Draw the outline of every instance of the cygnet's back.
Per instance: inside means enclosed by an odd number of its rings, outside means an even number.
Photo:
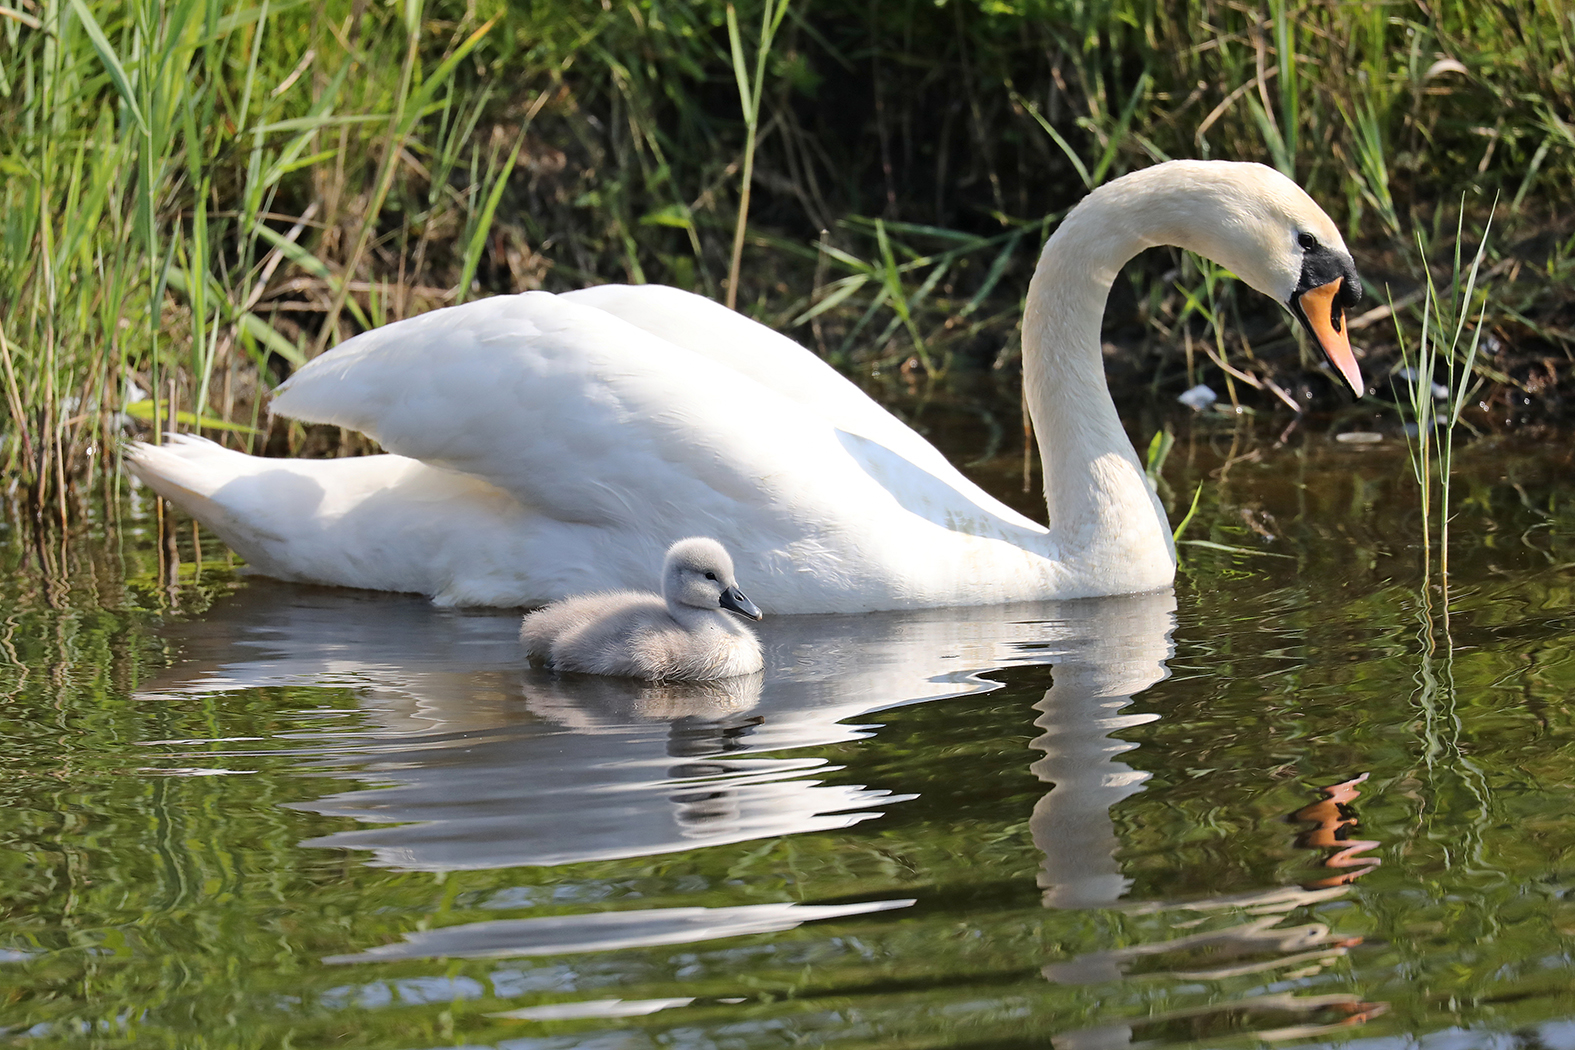
[[[667,552],[662,571],[662,595],[628,591],[599,593],[569,598],[528,614],[522,622],[521,639],[529,658],[562,671],[638,677],[653,680],[709,680],[753,673],[763,669],[761,648],[755,634],[728,611],[758,620],[762,613],[736,587],[731,559],[720,544],[709,538],[690,538],[675,543]]]

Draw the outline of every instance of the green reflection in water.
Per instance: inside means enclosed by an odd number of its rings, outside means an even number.
[[[1526,1045],[1575,1045],[1563,1022],[1575,1015],[1575,824],[1571,624],[1575,555],[1566,454],[1557,446],[1481,441],[1463,451],[1446,631],[1441,594],[1423,597],[1414,500],[1399,441],[1358,449],[1325,438],[1195,430],[1182,435],[1167,471],[1171,494],[1208,482],[1191,537],[1283,557],[1186,547],[1168,678],[1079,720],[1055,700],[1076,684],[1075,659],[991,673],[1004,688],[864,715],[820,743],[746,757],[797,763],[748,775],[845,791],[876,817],[841,826],[616,859],[433,872],[305,842],[387,826],[311,809],[332,795],[377,805],[410,769],[455,765],[498,740],[568,746],[602,732],[677,748],[664,720],[604,712],[576,728],[518,700],[511,675],[487,669],[465,679],[490,712],[403,754],[376,676],[194,691],[170,686],[192,670],[192,651],[223,651],[221,610],[258,594],[207,548],[200,582],[183,532],[181,587],[164,589],[147,519],[41,546],[15,525],[5,532],[0,678],[4,820],[0,825],[0,1043],[19,1046],[643,1046],[1216,1045],[1418,1036],[1462,1027],[1461,1046],[1516,1032]],[[422,939],[476,924],[698,908],[723,937],[505,958],[423,956]],[[652,768],[689,807],[723,806],[746,764],[717,746]],[[984,442],[969,413],[938,404],[912,411],[966,458]],[[1120,901],[1072,908],[1078,889],[1056,879],[1072,869],[1119,879]],[[993,455],[974,469],[1013,500],[1021,463]],[[728,721],[741,748],[773,726],[770,709],[759,727]],[[1058,815],[1056,793],[1091,805]]]

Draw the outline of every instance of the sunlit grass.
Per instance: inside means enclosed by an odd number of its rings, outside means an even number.
[[[271,280],[306,275],[333,297],[329,320],[349,295],[358,255],[377,226],[386,191],[354,205],[360,235],[348,266],[332,265],[300,241],[324,205],[315,202],[280,234],[274,209],[308,169],[318,174],[345,166],[353,130],[386,125],[383,157],[397,157],[412,129],[433,111],[455,106],[452,72],[491,26],[459,30],[444,61],[417,77],[422,6],[407,4],[401,24],[409,41],[397,92],[353,76],[357,62],[326,60],[341,31],[297,3],[232,11],[213,1],[185,0],[174,4],[87,5],[78,1],[50,11],[49,32],[20,42],[21,61],[6,68],[8,92],[22,107],[4,122],[8,177],[0,194],[5,216],[5,257],[0,266],[0,322],[16,352],[6,354],[12,441],[5,448],[10,475],[40,490],[62,491],[61,481],[104,462],[103,450],[119,429],[112,415],[145,399],[153,433],[184,419],[225,430],[238,410],[253,417],[273,359],[289,366],[305,362],[308,346],[301,333],[288,334],[259,311]],[[370,65],[398,36],[378,31],[358,58]],[[342,183],[326,202],[327,211],[346,210]],[[371,323],[358,305],[356,322]]]

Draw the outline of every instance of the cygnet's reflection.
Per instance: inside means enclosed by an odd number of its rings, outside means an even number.
[[[371,850],[376,864],[419,870],[494,868],[645,856],[709,845],[849,826],[909,797],[878,787],[826,783],[827,762],[803,751],[866,735],[858,720],[880,709],[996,688],[981,672],[1014,664],[1051,663],[1072,718],[1087,707],[1077,690],[1137,691],[1164,677],[1175,598],[1168,593],[1083,601],[850,616],[775,617],[761,625],[768,667],[764,676],[712,683],[663,685],[529,670],[515,641],[516,616],[439,611],[419,600],[258,583],[172,633],[186,660],[151,692],[182,693],[282,685],[350,686],[371,731],[301,751],[302,760],[324,775],[354,780],[359,787],[296,805],[318,813],[355,818],[365,826],[309,840],[308,845]],[[1108,827],[1106,796],[1067,793],[1057,820]],[[1066,746],[1105,748],[1107,725],[1090,737],[1066,736]],[[1088,667],[1087,685],[1058,669]]]
[[[770,834],[843,826],[871,815],[864,807],[884,799],[886,792],[806,784],[796,779],[809,764],[802,760],[737,759],[761,717],[751,713],[761,699],[762,675],[716,682],[656,684],[623,679],[565,676],[524,668],[506,683],[515,705],[537,717],[506,733],[425,733],[417,741],[390,739],[386,750],[367,752],[353,778],[388,785],[372,791],[352,790],[302,804],[301,808],[376,824],[397,823],[334,833],[304,845],[372,850],[378,864],[418,870],[448,870],[551,864],[645,856]]]

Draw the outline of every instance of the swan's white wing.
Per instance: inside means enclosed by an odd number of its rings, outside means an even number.
[[[398,454],[487,478],[535,510],[560,521],[596,525],[641,521],[658,534],[704,533],[712,520],[760,511],[759,528],[770,518],[827,520],[838,493],[859,482],[852,459],[839,452],[830,427],[749,379],[601,312],[542,293],[526,293],[440,310],[362,335],[314,361],[278,390],[273,408],[284,415],[359,429]]]
[[[754,380],[846,432],[875,442],[938,478],[976,504],[1024,529],[1043,530],[1040,526],[995,500],[961,474],[936,448],[821,359],[784,335],[705,297],[664,285],[604,285],[561,294],[559,298],[607,312],[667,341],[686,348]]]
[[[659,520],[686,503],[702,515],[725,504],[757,505],[774,497],[800,500],[812,495],[780,476],[787,466],[780,442],[809,438],[758,385],[599,311],[573,305],[547,293],[526,293],[440,310],[364,334],[314,361],[278,389],[273,406],[282,415],[358,429],[403,456],[485,477],[536,510],[563,521],[594,524],[641,518]]]

